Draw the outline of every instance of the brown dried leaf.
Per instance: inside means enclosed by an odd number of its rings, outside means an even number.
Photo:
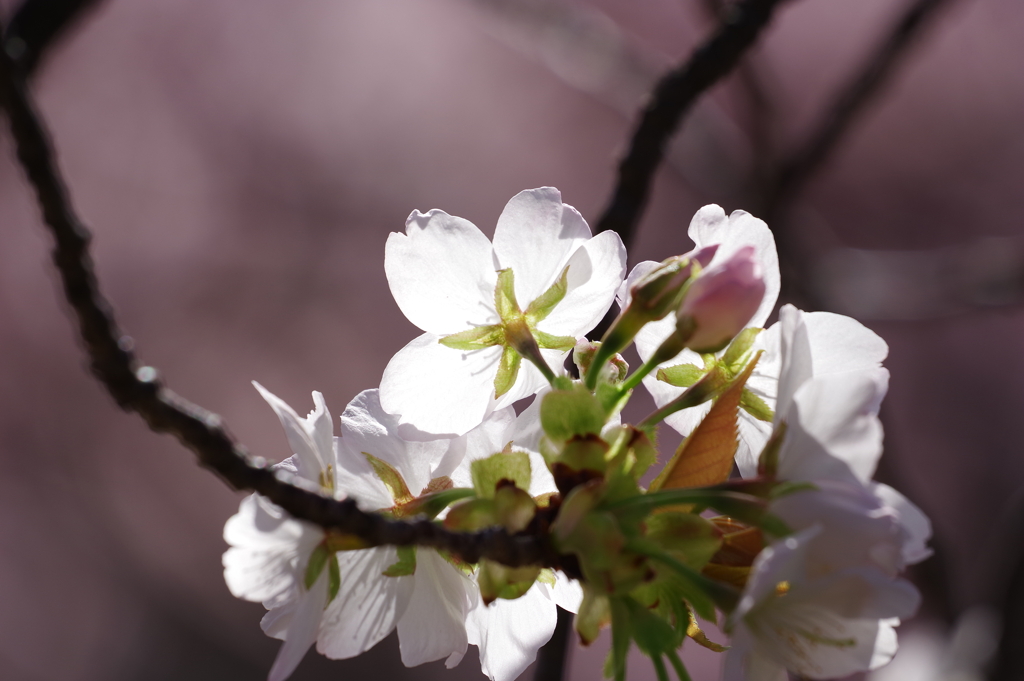
[[[652,485],[650,490],[710,486],[726,481],[732,469],[734,455],[738,447],[738,412],[745,384],[760,357],[758,354],[747,366],[715,400],[708,414],[680,446],[678,450]]]

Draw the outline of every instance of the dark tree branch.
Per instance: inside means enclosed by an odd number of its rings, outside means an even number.
[[[100,292],[88,248],[92,236],[73,210],[65,185],[58,170],[48,136],[20,77],[5,54],[0,53],[0,105],[7,111],[20,162],[34,188],[46,222],[56,242],[52,257],[61,277],[64,294],[76,316],[80,334],[90,360],[90,368],[122,409],[138,413],[154,431],[171,434],[195,452],[201,464],[216,473],[233,488],[258,492],[297,518],[359,537],[371,545],[418,545],[449,551],[472,563],[483,557],[511,566],[538,564],[559,568],[560,560],[544,536],[510,535],[501,528],[472,533],[452,532],[435,523],[424,520],[407,522],[388,519],[378,514],[360,511],[352,500],[337,501],[294,486],[282,474],[253,459],[228,433],[218,416],[174,394],[164,386],[153,368],[140,365],[134,353],[131,340],[119,331],[110,305]]]
[[[35,70],[48,47],[61,35],[66,32],[73,23],[98,4],[100,0],[24,0],[15,12],[9,23],[7,30],[3,34],[3,46],[6,53],[13,61],[19,72],[26,77],[30,76]]]
[[[647,200],[653,176],[663,158],[667,142],[678,127],[683,117],[702,94],[731,71],[744,53],[755,41],[769,21],[775,8],[783,0],[744,0],[736,5],[716,33],[695,51],[685,64],[670,72],[660,81],[643,113],[632,138],[628,152],[619,165],[617,183],[611,200],[597,224],[597,232],[610,230],[618,232],[628,247]]]

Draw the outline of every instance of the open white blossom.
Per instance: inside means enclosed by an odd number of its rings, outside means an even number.
[[[385,268],[391,290],[401,311],[425,333],[409,343],[388,363],[380,386],[381,402],[385,410],[400,417],[404,433],[463,434],[481,422],[486,415],[538,392],[547,383],[539,370],[515,351],[512,336],[530,331],[549,366],[556,372],[577,340],[598,323],[611,304],[625,273],[625,250],[617,234],[608,231],[594,237],[580,213],[563,202],[557,189],[546,187],[522,192],[511,199],[497,221],[493,243],[472,223],[437,210],[409,215],[405,233],[391,233],[386,246]]]
[[[263,603],[269,611],[261,624],[268,635],[285,640],[269,674],[269,681],[282,681],[292,673],[316,638],[324,605],[327,601],[328,575],[326,569],[309,589],[304,584],[304,577],[311,554],[324,541],[325,533],[319,526],[294,520],[278,507],[255,493],[242,501],[238,513],[226,522],[223,537],[230,547],[223,557],[225,579],[231,593],[239,598]],[[253,384],[278,415],[294,455],[277,465],[329,493],[337,488],[337,466],[331,417],[319,392],[313,392],[315,409],[303,420],[285,403],[258,384]]]
[[[896,555],[899,532],[893,532],[893,519],[870,514],[875,505],[868,496],[860,498],[864,506],[849,513],[831,513],[830,524],[818,523],[764,549],[756,559],[741,602],[730,618],[732,633],[723,672],[724,681],[786,681],[788,669],[810,679],[833,679],[876,668],[891,660],[897,648],[894,626],[916,611],[920,595],[907,581],[893,577],[869,557],[876,553],[883,556]],[[839,504],[857,505],[855,497],[840,497]],[[820,504],[836,500],[824,495],[812,501]]]
[[[225,526],[225,539],[231,547],[224,555],[225,578],[234,596],[262,602],[269,610],[261,624],[268,635],[285,641],[271,670],[269,681],[281,681],[290,675],[315,640],[319,651],[335,659],[359,655],[398,628],[403,662],[409,666],[466,652],[465,618],[476,600],[476,587],[468,576],[431,550],[404,551],[391,547],[350,550],[354,540],[293,519],[262,497],[251,494]],[[342,416],[343,441],[333,437],[331,420],[320,393],[314,393],[316,409],[303,420],[285,403],[257,385],[282,422],[294,455],[277,466],[293,472],[335,498],[354,497],[364,510],[399,509],[429,486],[432,470],[448,452],[450,441],[406,442],[395,436],[396,420],[381,410],[374,391],[366,391],[355,398]],[[318,549],[325,555],[316,574],[309,566]]]
[[[555,626],[556,604],[575,612],[581,598],[580,586],[556,572],[551,580],[539,581],[520,599],[483,604],[471,571],[430,549],[379,547],[359,550],[351,539],[293,519],[259,495],[250,495],[226,525],[225,538],[231,546],[224,556],[225,578],[235,596],[262,602],[269,610],[262,624],[267,634],[285,641],[270,674],[270,681],[287,679],[314,641],[319,652],[337,660],[362,654],[397,628],[403,664],[411,666],[442,658],[457,665],[471,643],[479,647],[483,671],[494,681],[512,681],[535,659],[538,648],[550,638]],[[385,510],[399,517],[423,494],[452,487],[472,487],[470,463],[502,450],[518,439],[535,450],[540,431],[536,406],[517,418],[512,407],[493,412],[479,427],[454,440],[407,441],[398,436],[398,419],[382,410],[375,390],[364,391],[349,404],[341,418],[342,438],[334,438],[322,395],[315,393],[316,410],[302,420],[283,401],[257,386],[280,417],[295,455],[280,464],[337,498],[352,497],[364,511]],[[539,454],[529,451],[533,473],[529,493],[537,495],[555,491],[553,480]],[[327,557],[318,574],[310,575],[311,556],[320,549]]]

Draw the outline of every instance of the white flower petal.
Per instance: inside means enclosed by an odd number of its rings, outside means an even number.
[[[260,496],[253,494],[242,500],[238,513],[230,518],[225,525],[224,538],[230,547],[222,557],[226,584],[233,595],[246,600],[269,603],[268,608],[277,605],[296,589],[309,556],[323,538],[323,531],[315,526],[292,519],[281,509]]]
[[[591,231],[579,213],[572,207],[562,203],[560,192],[551,186],[522,191],[509,201],[498,220],[494,235],[494,251],[500,267],[513,269],[517,301],[523,310],[556,281],[570,257],[580,245],[591,238]]]
[[[560,571],[555,571],[555,585],[552,589],[552,598],[557,606],[572,613],[577,613],[583,598],[583,593],[581,584],[577,580],[571,579]]]
[[[298,599],[292,599],[280,606],[270,609],[261,620],[260,625],[265,634],[271,637],[282,641],[286,639],[288,629],[295,613],[298,603]]]
[[[806,327],[812,354],[813,372],[815,376],[852,371],[860,371],[878,368],[888,355],[888,346],[882,338],[856,320],[842,315],[826,312],[802,312],[803,320]]]
[[[759,456],[772,433],[772,424],[755,418],[741,408],[738,414],[738,445],[735,457],[735,461],[743,478],[756,477]],[[696,411],[694,408],[687,411]]]
[[[882,450],[882,428],[876,414],[887,389],[888,372],[882,368],[874,371],[823,376],[808,380],[797,392],[786,416],[787,432],[779,454],[779,477],[789,480],[856,480],[866,485],[872,477]]]
[[[535,396],[530,404],[516,418],[511,430],[508,434],[509,439],[518,448],[533,452],[539,451],[539,445],[543,432],[540,420],[540,408],[542,399],[548,390],[543,388]]]
[[[780,497],[772,502],[771,511],[797,532],[812,527],[820,527],[821,531],[811,544],[803,559],[809,570],[816,575],[826,574],[850,567],[869,567],[881,569],[890,576],[895,576],[904,567],[900,552],[906,535],[895,512],[861,484],[826,480],[814,480],[814,489],[801,491]]]
[[[873,482],[870,486],[872,493],[895,511],[906,533],[902,554],[903,559],[907,565],[915,564],[931,556],[933,551],[926,545],[932,534],[930,519],[919,508],[903,495],[891,487],[881,483]]]
[[[486,415],[495,408],[493,396],[498,363],[503,350],[498,346],[470,352],[462,352],[439,344],[437,335],[425,334],[410,342],[392,358],[385,370],[381,383],[379,397],[381,405],[386,412],[400,417],[401,424],[410,424],[427,434],[456,436],[464,434],[481,423]]]
[[[364,390],[349,403],[341,417],[342,438],[341,446],[365,461],[365,454],[369,454],[391,465],[402,477],[412,495],[418,496],[431,480],[432,469],[440,462],[448,448],[450,441],[444,439],[423,442],[407,441],[401,438],[398,433],[400,418],[384,411],[381,407],[378,390]],[[370,475],[371,480],[380,481],[367,464],[358,468],[346,466],[349,477]],[[346,479],[342,488],[348,490],[351,482]]]
[[[308,415],[305,421],[307,430],[321,459],[327,466],[335,463],[333,459],[334,447],[334,434],[332,418],[322,394],[313,390],[312,395],[315,407]]]
[[[269,673],[268,681],[284,681],[293,672],[315,640],[320,626],[321,617],[327,598],[328,576],[325,569],[311,588],[300,597],[289,624],[285,640]]]
[[[535,583],[527,593],[514,600],[499,599],[486,606],[481,602],[469,613],[466,625],[470,643],[479,647],[482,672],[493,681],[514,681],[536,657],[538,649],[550,639],[557,622],[557,610],[555,605],[543,591],[541,584]]]
[[[778,298],[781,283],[777,250],[772,232],[764,222],[741,210],[736,210],[727,219],[722,208],[713,204],[701,208],[694,216],[689,227],[688,234],[698,248],[718,244],[718,250],[708,267],[713,267],[727,260],[742,247],[749,245],[755,247],[755,260],[761,264],[766,290],[762,303],[751,319],[749,326],[761,327],[770,315]]]
[[[356,656],[370,649],[391,632],[408,607],[413,587],[413,577],[386,577],[382,573],[397,561],[397,551],[391,546],[363,550],[338,553],[341,582],[338,594],[325,610],[317,647],[319,652],[333,659],[344,659]]]
[[[296,458],[297,473],[307,480],[319,484],[319,475],[326,467],[328,463],[321,454],[332,451],[328,448],[322,452],[317,450],[317,443],[311,431],[312,424],[298,416],[289,405],[254,380],[253,385],[276,413],[284,429],[289,444]],[[315,413],[314,423],[320,415]],[[322,405],[322,396],[320,396],[320,402],[317,406]],[[328,413],[328,423],[330,418]]]
[[[522,359],[518,376],[515,385],[495,402],[493,408],[498,410],[512,405],[520,400],[527,398],[546,388],[549,384],[537,367],[526,359]],[[564,373],[562,367],[566,358],[572,350],[564,351],[549,349],[541,349],[541,353],[549,367],[556,375]]]
[[[775,418],[776,424],[787,417],[795,392],[814,375],[813,356],[808,333],[802,312],[791,305],[784,305],[779,311],[779,333],[780,365],[779,369]]]
[[[676,325],[676,319],[674,315],[669,315],[665,318],[644,325],[637,334],[634,340],[638,353],[643,361],[647,361],[654,353],[664,340],[668,338],[674,332]],[[658,366],[664,367],[682,363],[694,363],[695,359],[699,366],[703,365],[698,354],[688,350],[683,350],[680,355]]]
[[[616,301],[620,307],[624,309],[628,305],[631,300],[631,289],[638,281],[657,268],[662,264],[655,261],[642,261],[633,267],[626,278],[620,285],[616,292]]]
[[[853,568],[828,576],[805,586],[799,596],[815,607],[825,609],[841,617],[852,619],[867,619],[908,618],[916,612],[920,604],[920,595],[916,588],[906,580],[891,578],[879,570],[868,568]]]
[[[581,337],[597,325],[610,307],[625,274],[626,262],[626,252],[618,233],[610,231],[599,234],[583,244],[574,252],[568,262],[567,292],[564,298],[538,326],[539,330],[558,336]]]
[[[465,622],[468,613],[474,604],[474,583],[432,550],[420,549],[416,551],[417,561],[413,591],[407,610],[397,624],[402,662],[407,666],[415,666],[427,662],[448,657],[454,653],[465,653],[468,643]]]
[[[789,676],[784,667],[776,661],[757,652],[751,635],[745,628],[741,628],[734,633],[729,642],[729,649],[725,654],[722,673],[722,681],[788,681]]]
[[[432,473],[432,477],[449,476],[456,487],[472,487],[472,483],[468,476],[468,466],[472,461],[501,451],[510,440],[509,433],[516,419],[515,409],[511,406],[495,411],[488,415],[480,425],[467,433],[451,441],[443,458],[437,465]]]
[[[394,298],[405,316],[422,330],[439,335],[447,335],[468,329],[472,326],[494,324],[498,319],[493,302],[496,277],[491,244],[483,233],[468,221],[434,209],[425,214],[414,211],[407,220],[406,234],[392,233],[387,240],[385,256],[385,271]]]
[[[764,656],[770,654],[784,663],[788,669],[812,679],[829,679],[842,678],[858,672],[867,671],[880,664],[888,650],[876,650],[876,643],[880,642],[887,648],[894,649],[895,642],[880,634],[882,629],[890,626],[885,621],[874,619],[847,619],[821,608],[805,607],[792,609],[786,613],[788,627],[783,635],[775,635],[770,627],[763,627],[764,638],[758,641],[758,649]],[[830,641],[842,641],[838,645]],[[810,636],[801,634],[806,631]]]

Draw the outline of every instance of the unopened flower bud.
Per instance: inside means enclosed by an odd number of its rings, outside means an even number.
[[[718,249],[718,245],[712,245],[681,256],[676,256],[660,263],[642,263],[635,268],[626,283],[629,293],[628,299],[620,293],[620,303],[625,307],[603,338],[594,363],[601,368],[611,357],[625,349],[644,325],[662,319],[677,310],[690,282],[710,263]],[[591,389],[596,385],[598,376],[588,370],[586,383]]]
[[[766,289],[760,266],[754,258],[755,249],[750,245],[737,251],[728,261],[701,274],[690,286],[677,315],[678,324],[694,325],[694,331],[687,341],[687,346],[697,352],[715,352],[726,346],[731,339],[744,328],[760,305]]]
[[[677,309],[684,287],[688,281],[710,263],[718,249],[717,244],[700,249],[689,254],[670,258],[644,275],[630,287],[630,300],[628,309],[635,310],[649,321],[659,320]]]

